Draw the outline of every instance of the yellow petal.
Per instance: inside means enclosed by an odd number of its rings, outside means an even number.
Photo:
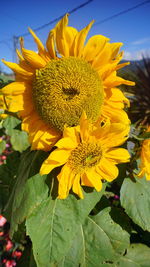
[[[11,98],[10,96],[10,102],[8,99],[8,110],[11,112],[17,112],[21,110],[23,110],[23,106],[24,102],[23,99],[23,95],[17,95],[19,96],[14,96]]]
[[[58,149],[54,150],[50,155],[49,158],[51,160],[57,161],[61,163],[63,163],[60,165],[64,164],[68,159],[70,155],[70,151],[63,149]]]
[[[74,56],[78,57],[82,57],[81,56],[83,52],[84,43],[86,39],[88,33],[94,22],[94,21],[95,20],[91,21],[89,25],[88,25],[83,29],[79,32],[77,34],[75,38],[74,45],[73,43],[74,47]]]
[[[50,156],[46,159],[42,165],[41,169],[40,170],[40,174],[46,174],[50,173],[53,169],[66,163],[69,157],[70,154],[71,153],[66,150],[61,149],[57,149],[52,152],[51,152]]]
[[[111,147],[111,148],[114,147],[118,146],[124,143],[128,137],[129,132],[130,128],[129,125],[126,125],[122,123],[112,123],[110,126],[105,129],[105,126],[101,131],[101,139],[100,141],[103,146],[108,148]],[[116,137],[117,135],[117,139]]]
[[[80,137],[79,133],[77,129],[77,127],[65,127],[63,134],[63,137],[66,138],[70,138],[73,142],[76,148],[77,144],[81,143],[80,142]]]
[[[67,27],[69,26],[65,27],[64,32],[66,40],[69,50],[69,55],[72,56],[74,55],[73,44],[73,43],[78,32],[75,28],[71,27]]]
[[[60,199],[64,199],[68,196],[69,192],[69,188],[68,185],[70,182],[70,178],[71,170],[67,164],[65,164],[61,170],[60,174],[57,177],[59,182],[58,193],[58,198]]]
[[[54,42],[54,32],[52,29],[49,34],[46,42],[46,46],[51,58],[55,59],[56,57],[55,47]]]
[[[16,63],[8,62],[4,60],[1,61],[5,64],[5,65],[11,69],[16,73],[24,77],[25,78],[26,76],[28,80],[29,79],[33,77],[33,73],[27,71],[21,67]]]
[[[116,76],[116,73],[114,72],[110,75],[109,75],[103,83],[105,87],[106,86],[108,88],[112,88],[118,86],[122,84],[133,86],[135,85],[135,83],[131,81],[126,80],[120,77]]]
[[[87,141],[89,137],[89,123],[87,119],[86,113],[84,112],[83,112],[81,117],[80,120],[80,132],[81,140],[83,141]]]
[[[96,35],[92,37],[88,40],[88,41],[85,47],[84,46],[83,54],[83,58],[87,61],[93,61],[95,58],[101,51],[104,47],[107,41],[109,41],[109,39],[101,35]]]
[[[41,175],[48,174],[55,168],[61,166],[61,164],[57,162],[53,161],[50,161],[49,163],[48,159],[44,161],[40,169],[40,173]]]
[[[18,57],[20,61],[23,61],[24,59],[19,50],[17,48],[16,51]]]
[[[95,189],[98,191],[100,191],[102,188],[102,184],[100,175],[95,172],[97,171],[94,171],[94,167],[93,169],[89,170],[86,171],[85,174],[87,178]]]
[[[114,43],[110,44],[111,52],[111,58],[112,60],[116,59],[116,57],[118,54],[120,49],[123,44],[124,43],[119,42],[121,43]]]
[[[109,62],[111,56],[110,43],[106,43],[104,47],[100,53],[99,53],[95,59],[94,61],[93,59],[92,66],[93,68],[98,69],[101,67],[102,67]]]
[[[22,48],[22,52],[23,56],[27,62],[28,62],[35,68],[41,68],[45,67],[46,63],[46,61],[39,55],[35,52],[30,50],[28,50],[24,48]]]
[[[76,148],[77,144],[77,142],[74,142],[71,138],[67,137],[66,138],[62,138],[58,141],[56,145],[57,147],[63,149],[61,148],[68,149],[72,149]]]
[[[39,54],[46,62],[48,62],[50,58],[49,59],[48,53],[45,49],[43,44],[31,28],[28,28],[28,29],[30,33],[33,37],[35,42],[36,43],[38,48]]]
[[[32,141],[32,144],[31,149],[33,150],[37,150],[50,151],[52,147],[53,147],[60,137],[60,136],[56,134],[56,136],[52,136],[51,133],[51,132],[49,129],[48,131],[43,133],[36,141]]]
[[[102,158],[100,162],[99,167],[101,174],[101,179],[104,179],[111,182],[113,180],[116,178],[117,178],[119,172],[118,169],[112,162],[105,158]]]
[[[56,42],[57,48],[59,53],[64,56],[67,57],[69,56],[69,47],[67,43],[65,33],[65,29],[68,24],[68,14],[66,14],[57,24],[54,30],[55,30],[56,34]]]
[[[117,104],[120,103],[126,104],[129,108],[130,104],[130,102],[125,96],[122,91],[118,88],[112,88],[111,93],[112,91],[112,96],[110,97],[108,101],[112,103],[113,107],[115,102],[115,108]],[[121,108],[125,107],[123,106],[125,105],[121,106]]]
[[[39,127],[37,131],[35,131],[35,135],[34,133],[31,138],[32,138],[32,144],[31,149],[34,150],[39,150],[50,151],[52,147],[53,147],[60,137],[60,136],[57,132],[52,129],[47,127],[47,125],[41,125],[43,126]],[[31,134],[30,135],[31,137]]]
[[[129,152],[125,149],[121,148],[116,148],[118,149],[112,149],[109,151],[107,151],[106,157],[113,160],[116,164],[120,163],[127,162],[130,160],[130,156]]]
[[[104,116],[109,118],[111,122],[116,123],[120,123],[125,125],[129,125],[130,123],[130,121],[127,114],[124,110],[115,108],[110,106],[111,105],[107,105],[107,104],[108,103],[104,104],[102,112],[102,116],[103,114]]]
[[[77,194],[82,200],[84,198],[82,190],[80,184],[80,174],[77,174],[75,177],[73,184],[73,185],[72,189],[75,194]]]
[[[1,92],[5,95],[19,95],[23,93],[24,93],[25,90],[27,90],[27,85],[23,82],[13,82],[9,84],[1,89]],[[28,90],[30,89],[29,87]]]
[[[90,181],[85,173],[81,174],[81,185],[84,186],[93,187],[93,185]]]

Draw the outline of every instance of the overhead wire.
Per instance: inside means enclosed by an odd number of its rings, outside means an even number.
[[[150,0],[147,0],[134,6],[130,8],[124,10],[111,16],[104,18],[106,19],[100,20],[100,21],[95,23],[94,26],[96,26],[108,21],[113,19],[124,14],[129,12],[133,10],[146,4],[150,3]]]
[[[45,24],[38,27],[32,30],[34,30],[34,32],[36,32],[43,29],[44,28],[58,21],[65,16],[66,12],[65,13],[58,17]],[[82,4],[81,4],[78,6],[68,11],[67,13],[71,14],[82,8],[91,2],[95,0],[89,0],[87,1]],[[30,34],[31,33],[27,32],[18,36],[16,36],[17,38],[22,37],[24,37]]]
[[[60,20],[66,13],[65,13],[60,16],[54,19],[49,22],[34,29],[32,29],[36,32],[56,22]],[[67,12],[70,14],[71,14],[82,8],[91,2],[95,0],[89,0],[72,9]],[[28,35],[30,35],[30,33],[28,32],[21,34],[17,36],[14,37],[18,39],[21,37],[24,37]],[[7,38],[9,39],[1,40],[0,39],[0,43],[2,43],[8,41],[12,41],[12,38]]]
[[[106,22],[113,19],[117,17],[125,14],[142,6],[146,4],[150,3],[150,0],[146,0],[136,5],[126,9],[111,16],[104,18],[104,19],[97,22],[92,26],[96,26]],[[44,28],[60,20],[66,13],[65,13],[60,16],[54,19],[49,22],[34,29],[32,29],[36,32],[43,29]],[[70,14],[71,14],[82,8],[87,5],[94,0],[89,0],[72,9],[67,12]],[[13,42],[15,39],[15,47],[17,47],[17,43],[20,37],[24,37],[30,34],[28,33],[30,32],[26,32],[26,33],[21,34],[17,36],[13,36]],[[7,41],[12,41],[11,37],[10,39],[0,40],[0,43],[5,43],[5,45]]]

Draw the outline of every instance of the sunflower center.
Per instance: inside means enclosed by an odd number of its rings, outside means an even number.
[[[77,148],[76,148],[72,151],[70,156],[68,160],[69,165],[76,171],[79,172],[92,167],[98,164],[102,156],[102,151],[99,145],[94,143],[83,143],[79,144]]]
[[[45,67],[41,69],[36,71],[36,76],[33,82],[33,101],[36,109],[41,118],[48,124],[57,130],[62,131],[65,124],[70,127],[78,125],[80,118],[84,109],[86,113],[89,120],[90,118],[92,122],[96,121],[101,112],[101,108],[103,101],[103,88],[101,80],[98,74],[91,66],[91,65],[82,59],[71,57],[55,60],[51,60]]]

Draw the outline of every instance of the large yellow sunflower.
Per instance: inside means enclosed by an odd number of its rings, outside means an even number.
[[[64,165],[61,170],[57,177],[59,182],[58,194],[58,198],[63,199],[67,197],[71,188],[72,188],[73,192],[83,199],[83,195],[81,185],[86,186],[94,187],[98,191],[100,191],[102,187],[102,181],[103,179],[110,182],[114,180],[118,175],[118,169],[115,164],[117,164],[129,161],[130,156],[127,150],[123,148],[117,148],[117,146],[121,145],[127,138],[129,130],[129,126],[127,127],[122,124],[118,123],[102,122],[97,127],[90,124],[87,119],[85,114],[83,112],[80,122],[80,126],[72,127],[64,129],[63,138],[58,141],[55,145],[57,147],[49,156],[42,165],[40,172],[42,175],[50,173],[54,168]]]
[[[142,145],[140,157],[141,163],[139,167],[140,167],[140,171],[138,175],[138,177],[142,178],[145,174],[147,180],[150,180],[150,139],[146,139],[148,140],[144,140]],[[150,132],[150,125],[147,129],[147,132]]]
[[[9,105],[9,111],[14,112],[18,112],[22,120],[22,130],[29,132],[29,139],[31,143],[31,149],[39,149],[47,151],[58,141],[62,135],[65,124],[70,127],[78,125],[81,115],[84,109],[90,122],[95,122],[101,115],[109,117],[112,122],[121,121],[125,124],[129,123],[128,117],[123,110],[123,101],[120,90],[115,87],[121,84],[133,85],[133,83],[117,76],[117,70],[129,63],[118,64],[122,58],[123,54],[118,52],[123,43],[109,43],[109,39],[101,35],[92,36],[85,45],[87,35],[93,23],[93,21],[86,27],[80,31],[68,26],[68,13],[57,24],[54,29],[50,31],[45,48],[42,43],[33,31],[29,29],[38,47],[38,53],[24,48],[23,39],[21,39],[21,53],[17,50],[19,60],[19,64],[2,61],[16,73],[16,81],[2,89],[3,94],[7,97],[11,98]],[[116,109],[116,101],[120,105]],[[115,95],[115,102],[113,99]]]

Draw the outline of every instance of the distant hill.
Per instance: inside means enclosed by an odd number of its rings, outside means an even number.
[[[130,62],[130,65],[127,66],[123,68],[124,71],[128,71],[126,70],[132,71],[136,71],[137,66],[143,67],[144,65],[144,64],[143,60],[134,60],[136,61],[130,60],[132,61],[128,60],[129,61],[126,60],[122,60],[121,63]]]
[[[12,80],[10,81],[15,80],[15,75],[12,73],[6,73],[0,72],[0,79],[4,81],[5,82],[9,81]]]

